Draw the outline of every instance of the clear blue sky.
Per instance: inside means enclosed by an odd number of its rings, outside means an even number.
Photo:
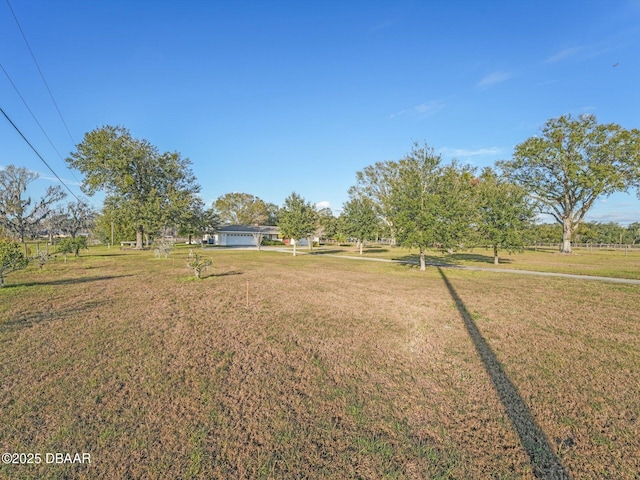
[[[429,143],[447,162],[453,158],[480,167],[511,157],[515,145],[538,133],[545,120],[564,114],[594,113],[601,123],[615,122],[626,128],[640,128],[640,0],[524,1],[354,1],[242,1],[9,0],[76,143],[81,141],[85,132],[107,124],[126,126],[137,138],[145,138],[163,150],[175,150],[191,160],[207,204],[227,192],[247,192],[279,205],[294,190],[313,203],[326,202],[338,213],[358,170],[375,162],[402,158],[415,141]],[[0,61],[64,159],[74,147],[49,97],[5,0],[0,0]],[[79,172],[71,173],[37,126],[4,74],[0,71],[0,104],[54,169],[78,193]],[[16,164],[42,173],[38,185],[43,188],[52,176],[4,118],[0,117],[0,166]],[[587,219],[597,221],[640,222],[640,203],[633,192],[600,200]]]

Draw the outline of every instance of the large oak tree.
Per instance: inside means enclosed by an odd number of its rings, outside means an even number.
[[[147,141],[134,138],[126,128],[119,126],[104,126],[85,134],[83,140],[67,160],[70,166],[80,171],[84,176],[82,190],[90,196],[100,190],[106,192],[105,204],[110,206],[134,224],[136,233],[136,248],[141,249],[145,232],[157,233],[161,227],[176,224],[182,212],[189,207],[200,188],[190,168],[190,161],[176,152],[161,152]]]
[[[512,159],[498,163],[508,178],[525,188],[540,205],[542,213],[549,214],[563,227],[562,252],[571,254],[571,241],[573,235],[596,200],[618,191],[625,191],[636,181],[631,174],[631,166],[640,164],[640,131],[636,129],[626,130],[615,124],[598,124],[594,115],[582,115],[576,119],[568,115],[548,120],[542,130],[542,135],[533,137],[516,146]]]

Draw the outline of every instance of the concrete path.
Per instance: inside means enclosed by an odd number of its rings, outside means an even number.
[[[427,263],[427,266],[431,266],[454,269],[517,274],[550,277],[568,278],[572,279],[598,281],[623,284],[636,285],[640,285],[640,280],[611,277],[572,274],[524,270],[469,266],[445,264]],[[297,255],[311,255],[332,257],[342,259],[368,261],[404,264],[417,265],[417,262],[399,260],[375,258],[360,256],[339,255],[326,253],[319,251],[298,250]],[[261,250],[292,254],[292,250],[277,247],[275,248],[263,247]]]

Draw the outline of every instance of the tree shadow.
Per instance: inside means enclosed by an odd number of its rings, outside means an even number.
[[[0,332],[4,332],[21,330],[25,328],[30,328],[41,323],[48,321],[66,320],[95,309],[106,302],[94,300],[88,300],[80,305],[76,305],[63,309],[49,309],[37,311],[32,311],[28,313],[20,315],[16,318],[0,323]]]
[[[493,255],[487,255],[467,253],[454,253],[443,256],[438,256],[425,254],[425,261],[427,265],[434,266],[442,266],[451,267],[460,266],[462,262],[469,262],[484,263],[493,265],[494,260]],[[419,265],[419,254],[416,253],[392,258],[394,260],[413,265]],[[512,260],[503,257],[499,257],[500,264],[509,264],[514,262]]]
[[[334,254],[338,254],[343,253],[347,250],[345,249],[334,249],[330,250],[318,250],[309,252],[310,255],[317,255]]]
[[[208,275],[203,275],[202,278],[217,277],[223,277],[228,276],[241,275],[245,273],[241,271],[237,271],[233,270],[235,271],[231,271],[219,273],[212,273]]]
[[[571,478],[555,453],[553,448],[522,398],[516,386],[512,383],[495,354],[482,335],[465,306],[463,302],[441,268],[437,268],[455,303],[469,335],[486,369],[503,405],[520,439],[522,446],[529,457],[535,477],[539,479],[563,480]]]
[[[427,265],[439,267],[439,266],[452,267],[459,266],[450,259],[432,255],[425,254],[425,261]],[[393,257],[392,260],[411,265],[420,265],[420,259],[419,254],[408,254],[410,255],[399,256]]]
[[[493,255],[486,255],[470,253],[456,253],[449,255],[453,262],[465,261],[469,262],[486,263],[493,265],[494,259]],[[514,262],[510,259],[506,258],[502,256],[499,256],[499,260],[500,264],[509,264]]]
[[[380,247],[364,247],[363,252],[366,253],[384,253],[389,252],[389,249]]]
[[[6,284],[1,288],[6,289],[20,287],[42,286],[47,285],[68,285],[85,283],[89,282],[119,278],[129,277],[134,275],[128,274],[127,275],[105,276],[80,277],[37,282],[27,282]]]

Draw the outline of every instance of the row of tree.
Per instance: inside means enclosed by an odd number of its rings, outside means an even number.
[[[601,244],[610,245],[614,244],[623,245],[636,245],[640,244],[640,222],[635,222],[625,226],[619,224],[614,222],[583,222],[574,233],[573,238],[574,243],[583,244]],[[562,226],[558,223],[548,224],[534,224],[530,229],[527,235],[529,245],[540,244],[556,244],[562,242],[563,231]]]
[[[361,242],[375,234],[381,219],[397,243],[419,249],[421,266],[424,270],[424,253],[427,248],[435,247],[451,251],[466,246],[483,243],[493,247],[495,263],[500,249],[519,250],[530,237],[536,213],[543,213],[552,216],[562,228],[562,252],[571,253],[571,241],[578,237],[586,241],[600,241],[605,233],[601,225],[583,225],[585,216],[598,198],[640,186],[640,130],[626,130],[615,124],[598,124],[593,115],[583,115],[576,119],[568,115],[547,121],[541,135],[533,137],[516,146],[512,160],[497,162],[498,172],[488,167],[477,177],[474,168],[454,162],[443,166],[440,157],[429,147],[416,145],[406,157],[398,161],[378,162],[357,173],[357,185],[350,189],[350,201],[345,204],[342,219],[342,229]],[[292,229],[287,225],[284,231],[293,236],[304,234],[303,229]],[[616,231],[621,241],[624,232]]]
[[[454,162],[445,165],[430,147],[415,145],[408,155],[397,161],[378,162],[357,172],[355,185],[339,219],[335,219],[329,210],[320,211],[296,193],[287,198],[281,208],[246,193],[232,193],[222,196],[208,208],[198,196],[200,188],[190,168],[190,162],[176,152],[161,152],[147,141],[135,138],[123,127],[104,126],[88,133],[66,161],[83,174],[82,191],[90,196],[99,191],[106,192],[103,210],[94,223],[94,229],[103,240],[110,241],[136,238],[136,247],[141,248],[168,227],[190,236],[213,233],[221,223],[254,224],[278,224],[283,235],[295,240],[311,236],[319,229],[327,236],[356,238],[361,243],[381,233],[392,238],[399,244],[417,248],[423,261],[425,249],[434,247],[451,250],[481,243],[493,246],[496,259],[499,249],[513,250],[521,247],[537,212],[551,215],[562,227],[563,252],[571,252],[571,242],[576,236],[589,237],[581,228],[586,214],[597,199],[617,191],[625,191],[640,184],[640,131],[623,129],[615,124],[600,125],[592,115],[575,118],[564,116],[547,121],[540,136],[532,137],[516,147],[511,160],[498,162],[495,169],[487,168],[478,174],[474,168]],[[45,196],[28,210],[31,200],[21,197],[33,173],[11,167],[2,171],[0,197],[0,221],[5,231],[16,236],[22,241],[46,220],[67,218],[67,227],[57,227],[73,236],[81,228],[87,228],[94,215],[85,204],[70,204],[65,212],[55,214],[51,206],[64,196],[59,187],[50,187]]]
[[[526,230],[535,220],[535,205],[523,189],[504,180],[491,168],[484,169],[478,177],[472,167],[454,162],[443,164],[439,155],[426,145],[420,146],[416,144],[408,155],[399,161],[379,162],[357,173],[357,184],[349,190],[351,198],[344,207],[345,223],[360,242],[369,239],[376,229],[375,218],[381,218],[398,244],[419,250],[421,270],[425,268],[425,253],[427,249],[434,248],[451,251],[483,243],[492,247],[494,252],[494,261],[498,263],[498,252],[502,249],[513,251],[523,248]]]

